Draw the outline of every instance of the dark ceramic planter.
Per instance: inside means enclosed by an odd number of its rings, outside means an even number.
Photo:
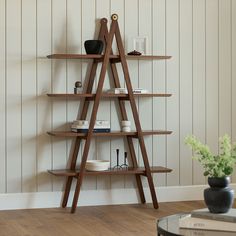
[[[103,41],[99,40],[86,40],[84,44],[85,49],[87,54],[101,54],[103,50]]]
[[[234,199],[234,190],[228,187],[228,186],[230,182],[230,178],[228,177],[216,178],[218,177],[209,177],[208,179],[208,183],[211,187],[204,190],[204,199],[206,204],[208,208],[211,213],[224,213],[228,212],[231,207],[232,207]]]

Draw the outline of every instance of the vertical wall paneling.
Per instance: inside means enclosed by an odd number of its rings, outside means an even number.
[[[159,0],[157,1],[153,1],[153,5],[152,9],[153,13],[153,36],[152,40],[153,44],[153,55],[165,55],[166,46],[165,39],[166,41],[165,35],[165,31],[166,21],[165,23],[166,15],[165,17],[166,9],[165,0]],[[155,130],[162,129],[166,129],[166,98],[153,98],[153,129]],[[166,61],[160,60],[162,61],[153,61],[153,92],[165,93],[166,89],[166,79],[165,77]],[[153,165],[160,166],[166,166],[166,136],[153,136]],[[155,186],[164,186],[166,183],[166,174],[153,174]]]
[[[191,152],[188,147],[184,144],[184,139],[187,135],[192,133],[192,64],[192,16],[192,0],[180,0],[179,6],[180,12],[179,11],[180,20],[179,24],[180,34],[180,70],[179,92],[180,98],[180,138],[179,142],[180,148],[180,185],[192,185],[192,171],[185,171],[192,169],[192,165]]]
[[[110,161],[110,150],[111,140],[108,136],[103,138],[96,138],[96,151],[97,159],[108,160]],[[110,23],[110,1],[108,0],[96,0],[96,31],[98,32],[100,28],[100,19],[106,17]],[[108,100],[101,100],[98,111],[97,116],[97,120],[107,120],[111,122],[111,116],[110,112],[111,102]],[[100,189],[106,189],[110,188],[111,180],[110,176],[98,176],[97,179],[97,188]],[[106,75],[104,83],[103,90],[109,89],[110,85],[108,73],[106,73]],[[97,80],[98,80],[101,67],[100,63],[97,70]],[[108,26],[109,28],[109,23]]]
[[[37,188],[37,184],[36,177],[37,179],[36,166],[36,124],[36,91],[36,0],[22,0],[22,192],[35,192]],[[31,122],[28,121],[30,116]]]
[[[219,36],[218,13],[219,13],[218,4],[220,2],[213,0],[207,0],[206,3],[206,139],[207,143],[215,153],[218,151],[218,145],[219,123],[219,115],[218,111],[219,99],[219,95],[218,91],[219,87],[219,44],[219,39],[218,41]]]
[[[21,0],[8,0],[6,6],[6,25],[7,29],[6,34],[7,41],[6,48],[7,53],[6,70],[7,68],[6,76],[7,110],[7,117],[6,115],[7,122],[6,126],[7,132],[6,143],[7,141],[7,151],[6,155],[7,161],[7,193],[16,192],[21,192],[22,190],[21,182],[22,178],[21,151],[21,88]]]
[[[81,0],[67,0],[67,6],[66,10],[67,20],[67,28],[66,26],[67,34],[67,53],[82,53],[83,43],[81,40],[82,35],[81,30],[81,4]],[[74,93],[74,87],[76,81],[82,81],[81,71],[82,69],[82,60],[67,60],[67,93]],[[78,109],[80,110],[81,101],[79,99],[71,100],[69,99],[67,102],[67,116],[68,128],[69,130],[72,122],[77,119]],[[67,157],[70,158],[73,152],[74,143],[75,139],[67,139]],[[77,159],[77,163],[79,163],[81,159],[81,152],[79,152]],[[83,89],[85,89],[84,87],[83,85]]]
[[[37,187],[39,192],[48,191],[52,191],[52,177],[45,171],[53,168],[52,163],[52,148],[51,143],[52,139],[46,132],[52,129],[52,99],[48,98],[46,94],[51,92],[51,69],[52,61],[46,58],[46,54],[47,55],[51,54],[51,44],[52,40],[51,29],[51,1],[45,0],[37,1],[37,183]]]
[[[6,74],[5,68],[6,64],[5,59],[5,47],[6,43],[5,39],[6,35],[5,20],[5,0],[0,0],[0,56],[0,107],[0,128],[1,132],[0,137],[0,193],[5,193],[6,187],[6,172],[5,168],[6,160],[5,161],[6,155],[6,141],[5,139],[6,125],[5,114],[6,116],[5,104],[6,100],[5,99],[5,81],[5,72]]]
[[[231,113],[231,85],[232,87],[231,80],[231,0],[223,0],[225,1],[220,0],[219,3],[219,136],[223,136],[226,133],[231,136],[231,118],[232,120]]]
[[[147,54],[152,53],[152,0],[146,1],[139,1],[139,36],[144,37],[142,36],[147,36],[148,40],[148,50]],[[139,104],[139,116],[141,124],[142,129],[147,130],[153,130],[152,123],[153,114],[152,111],[152,99],[148,99],[140,99]],[[152,93],[152,61],[139,61],[139,87],[146,89]],[[151,166],[153,161],[152,158],[152,136],[147,136],[149,137],[145,137],[145,141],[149,162]],[[142,157],[140,160],[140,164],[142,167],[143,163]]]
[[[0,193],[61,191],[65,178],[52,177],[47,173],[47,169],[65,168],[74,140],[54,137],[45,134],[49,130],[61,130],[70,129],[70,124],[76,117],[81,104],[80,100],[53,99],[48,97],[46,93],[73,93],[74,81],[82,81],[84,89],[92,60],[48,60],[45,55],[56,53],[85,53],[83,41],[97,37],[100,18],[107,17],[109,29],[111,13],[119,14],[119,24],[126,52],[133,50],[132,41],[134,37],[148,36],[149,54],[160,55],[171,55],[172,59],[164,61],[128,61],[131,80],[134,88],[145,88],[154,93],[172,93],[172,98],[136,98],[142,129],[163,129],[172,130],[173,134],[166,136],[153,136],[145,137],[150,164],[165,166],[173,169],[172,174],[153,174],[156,186],[204,184],[206,179],[202,174],[202,167],[196,162],[191,160],[191,152],[184,144],[185,135],[192,133],[209,145],[214,152],[218,152],[218,137],[226,133],[232,136],[232,140],[236,141],[236,98],[234,91],[236,87],[236,4],[233,0],[75,0],[0,0],[0,160]],[[124,153],[128,148],[123,138],[93,138],[88,158],[110,160],[113,167],[116,163],[116,149],[120,148],[120,163],[122,163]],[[99,177],[85,177],[82,189],[132,188],[136,185],[133,176],[101,176]],[[120,117],[117,100],[102,100],[96,118],[110,120],[112,130],[120,130]],[[133,140],[140,165],[144,165],[137,140]],[[126,102],[128,116],[132,123],[132,129],[135,129],[130,103]],[[118,62],[118,71],[121,81],[121,87],[126,86],[120,64]],[[104,86],[106,90],[113,86],[107,73]],[[95,93],[101,64],[99,65],[93,90]],[[82,152],[80,150],[78,160],[79,167]],[[90,119],[92,103],[87,118]],[[115,43],[113,48],[117,54]],[[235,173],[232,180],[236,180]]]
[[[179,0],[166,0],[166,48],[166,54],[172,56],[172,59],[167,61],[167,92],[173,93],[173,96],[167,99],[167,129],[173,131],[173,133],[167,137],[167,166],[175,171],[167,175],[167,185],[178,185],[179,183],[179,141],[179,118],[180,114],[179,105],[179,47]]]
[[[89,0],[87,1],[82,1],[82,39],[81,43],[84,44],[84,41],[89,39],[93,39],[95,36],[95,32],[96,14],[95,16],[96,10],[96,1],[94,0]],[[96,188],[96,177],[92,177],[88,176],[84,180],[82,187],[84,189],[92,189]],[[87,60],[82,62],[82,83],[85,84],[85,81],[88,77],[88,73],[91,63],[92,62]],[[95,139],[92,139],[88,156],[88,159],[96,159]],[[89,121],[93,103],[90,103],[90,107],[88,116],[87,117],[87,121],[88,119]],[[84,46],[82,52],[83,53],[85,53]],[[94,86],[94,91],[96,88],[96,86]]]
[[[205,72],[206,74],[205,65],[205,55],[206,51],[205,44],[205,25],[206,21],[205,16],[205,6],[206,0],[194,0],[193,3],[193,89],[192,93],[193,99],[193,132],[195,136],[199,138],[203,142],[205,142],[205,138],[206,126],[205,122],[206,114],[205,110],[206,108],[205,100],[206,98],[206,83]],[[203,175],[203,170],[201,166],[197,161],[193,161],[193,184],[205,184],[205,178]]]
[[[232,52],[231,57],[231,68],[232,72],[231,76],[232,82],[231,92],[232,100],[232,124],[232,141],[236,142],[236,93],[233,91],[236,91],[236,66],[235,68],[236,62],[236,2],[232,0],[231,3],[231,37],[232,35],[231,42],[231,47],[232,45],[231,52]],[[236,172],[234,172],[232,180],[232,182],[235,182],[236,180]]]
[[[132,43],[133,37],[137,37],[138,35],[138,0],[132,0],[128,1],[125,1],[124,10],[125,8],[125,19],[124,23],[125,39],[124,38],[125,48],[126,52],[129,52],[133,50],[133,46]],[[138,78],[139,78],[138,67],[139,63],[135,60],[131,60],[129,61],[128,62],[129,70],[131,82],[133,87],[139,87],[138,84],[139,83]],[[135,131],[135,126],[130,104],[129,102],[126,102],[126,107],[128,119],[131,121],[131,129]],[[138,144],[136,139],[133,139],[134,146],[137,158],[139,157],[138,148]],[[131,181],[126,181],[125,183],[125,187],[133,187],[134,183],[134,177],[132,178]],[[138,103],[139,101],[137,97],[136,100],[135,98],[137,109],[138,107]],[[132,9],[132,14],[130,14],[130,9]]]
[[[52,0],[52,53],[66,53],[66,21],[67,23],[66,14],[66,0]],[[66,93],[66,87],[67,83],[66,78],[66,60],[53,60],[52,69],[52,89],[53,93]],[[54,99],[53,102],[53,110],[52,119],[53,123],[52,125],[54,130],[63,130],[67,127],[66,122],[66,114],[67,110],[66,101],[62,100]],[[53,168],[56,169],[65,167],[67,158],[67,148],[66,141],[67,140],[55,137],[53,140]],[[54,178],[53,187],[55,191],[62,189],[62,185],[64,178]]]

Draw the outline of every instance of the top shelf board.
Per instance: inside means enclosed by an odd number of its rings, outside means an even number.
[[[48,55],[47,58],[54,59],[103,59],[104,57],[104,55],[96,54],[51,54],[53,55]],[[148,55],[134,56],[130,55],[126,55],[126,59],[131,60],[158,60],[169,59],[172,57],[170,56],[160,56]],[[118,55],[110,55],[110,59],[118,59],[121,57]]]
[[[97,94],[82,94],[84,93],[78,94],[67,94],[59,93],[57,94],[46,94],[50,97],[61,98],[76,99],[85,98],[90,98],[90,100],[94,100],[96,95]],[[169,97],[173,94],[169,94],[153,93],[147,93],[139,94],[137,93],[132,95],[134,95],[134,97]],[[116,94],[102,93],[102,98],[122,98],[128,100],[129,100],[129,98],[128,94]]]

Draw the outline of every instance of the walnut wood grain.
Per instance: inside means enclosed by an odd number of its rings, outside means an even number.
[[[111,132],[97,133],[92,133],[92,136],[95,137],[101,137],[106,136],[115,137],[128,136],[135,137],[137,136],[137,132],[136,131],[126,132],[115,131]],[[87,134],[88,133],[79,133],[68,131],[49,131],[51,132],[46,132],[50,135],[60,137],[77,137],[86,138]],[[153,130],[147,131],[149,130],[143,130],[142,133],[142,135],[168,135],[172,133],[172,131],[158,130]]]
[[[84,175],[131,175],[136,174],[145,175],[145,171],[146,172],[144,167],[140,167],[136,168],[128,168],[128,170],[115,170],[97,171],[86,171],[85,169]],[[79,175],[80,171],[81,170],[73,170],[67,169],[63,169],[61,170],[48,170],[48,172],[56,176],[71,176],[75,177]],[[168,173],[172,171],[172,169],[160,166],[153,166],[155,167],[150,167],[151,174],[152,173]]]
[[[102,62],[104,58],[104,55],[92,54],[50,54],[52,55],[48,55],[47,58],[52,59],[101,59]],[[170,59],[171,57],[172,56],[167,56],[149,55],[143,55],[139,56],[125,55],[125,58],[129,60],[159,60]],[[112,59],[120,59],[120,56],[118,55],[110,55],[109,58]]]
[[[47,94],[47,96],[57,98],[75,99],[90,98],[93,100],[95,99],[96,94],[75,94],[63,93],[53,94],[49,93],[51,94]],[[134,94],[134,97],[168,97],[172,96],[172,94],[158,93],[146,93],[144,94]],[[127,100],[129,99],[128,94],[118,94],[102,93],[101,98],[124,98]]]

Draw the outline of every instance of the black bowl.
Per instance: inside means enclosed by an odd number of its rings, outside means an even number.
[[[101,54],[103,50],[103,41],[99,40],[87,40],[84,42],[84,46],[87,54]]]

